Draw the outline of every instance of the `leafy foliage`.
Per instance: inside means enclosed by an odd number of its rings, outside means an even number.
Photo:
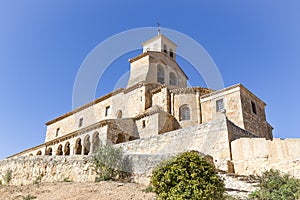
[[[29,194],[25,196],[23,196],[23,200],[30,200],[38,198],[37,197],[30,194]]]
[[[288,174],[281,174],[280,171],[271,169],[272,170],[265,171],[261,176],[257,176],[257,178],[259,182],[259,189],[249,195],[251,199],[268,200],[294,200],[299,198],[300,196],[300,180],[292,177]]]
[[[8,169],[3,177],[3,181],[4,180],[6,184],[9,184],[12,178],[12,170],[9,169],[9,171]]]
[[[199,153],[195,151],[188,152],[182,153],[175,157],[171,158],[171,159],[161,163],[153,172],[151,183],[154,189],[154,192],[158,194],[158,199],[168,200],[172,200],[189,199],[193,200],[206,199],[208,200],[223,199],[225,190],[224,183],[217,175],[213,165],[207,162],[205,158],[199,155]]]
[[[124,154],[122,148],[118,147],[115,147],[112,143],[108,143],[104,145],[100,142],[97,152],[93,157],[93,164],[95,169],[98,176],[95,181],[104,181],[114,179],[112,180],[124,178],[128,176],[130,174],[128,170],[125,170],[124,166],[127,164],[127,168],[129,165],[124,158]]]

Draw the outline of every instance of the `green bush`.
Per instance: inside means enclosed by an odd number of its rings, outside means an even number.
[[[23,200],[30,200],[38,198],[37,197],[30,194],[29,194],[25,196],[23,196]]]
[[[266,171],[260,176],[256,177],[259,182],[258,186],[260,188],[248,196],[252,199],[265,200],[295,200],[299,198],[300,196],[300,180],[290,176],[289,174],[281,174],[280,171],[271,169],[271,170]]]
[[[93,157],[93,164],[95,169],[98,176],[95,181],[104,181],[113,179],[113,180],[126,178],[130,173],[129,172],[129,171],[124,169],[125,165],[129,166],[129,165],[124,158],[124,154],[122,148],[118,147],[115,147],[112,143],[108,143],[104,145],[101,142],[98,149],[96,153]]]
[[[9,169],[9,171],[8,169],[3,177],[3,181],[4,180],[6,184],[9,184],[12,178],[12,170]]]
[[[217,175],[215,169],[213,165],[207,162],[205,158],[201,156],[198,152],[193,151],[182,153],[166,161],[161,163],[153,172],[151,180],[151,184],[153,185],[154,191],[158,195],[158,199],[169,200],[173,200],[188,199],[195,200],[204,199],[209,200],[224,199],[224,194],[225,190],[224,183]]]

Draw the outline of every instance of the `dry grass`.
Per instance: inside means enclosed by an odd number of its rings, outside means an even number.
[[[33,196],[38,200],[62,200],[60,199],[69,200],[83,200],[87,199],[92,200],[115,200],[119,199],[126,200],[155,200],[156,198],[154,193],[146,193],[142,191],[145,187],[132,183],[103,182],[96,183],[92,182],[86,183],[62,182],[57,183],[43,183],[39,185],[17,186],[0,186],[0,200],[20,200],[25,199],[26,196]]]

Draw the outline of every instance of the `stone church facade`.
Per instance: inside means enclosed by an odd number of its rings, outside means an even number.
[[[97,149],[100,141],[104,143],[111,142],[123,148],[126,154],[134,155],[138,157],[134,165],[137,171],[141,171],[141,165],[146,169],[152,168],[145,165],[144,158],[148,163],[151,157],[168,155],[190,150],[196,150],[213,157],[216,167],[223,170],[243,174],[252,174],[270,168],[277,168],[290,173],[300,178],[300,139],[274,139],[272,133],[272,126],[267,122],[265,110],[266,104],[242,85],[238,84],[216,91],[208,88],[187,86],[188,77],[176,61],[176,44],[161,33],[155,37],[143,43],[143,53],[129,60],[130,64],[130,77],[126,88],[120,88],[93,101],[46,123],[47,127],[45,143],[13,155],[8,158],[13,160],[22,157],[44,158],[51,156],[71,157],[92,155]],[[74,180],[79,179],[80,175],[75,171]],[[24,169],[22,162],[18,169]],[[37,171],[44,171],[39,166]],[[56,169],[56,163],[51,168]],[[92,170],[86,176],[93,174]],[[37,163],[37,159],[32,162]]]

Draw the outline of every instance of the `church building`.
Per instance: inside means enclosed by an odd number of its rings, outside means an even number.
[[[231,123],[247,132],[247,137],[254,138],[265,138],[269,140],[273,139],[272,128],[266,119],[265,108],[266,104],[241,84],[237,84],[217,91],[199,86],[195,87],[187,87],[188,77],[176,61],[176,44],[162,34],[158,35],[143,43],[143,52],[130,60],[130,76],[126,88],[120,88],[91,102],[54,119],[46,123],[47,127],[45,143],[19,153],[13,156],[46,155],[88,155],[94,153],[100,141],[104,143],[109,142],[116,144],[147,138],[168,133],[175,130],[184,129],[215,120],[221,116],[225,116]]]

